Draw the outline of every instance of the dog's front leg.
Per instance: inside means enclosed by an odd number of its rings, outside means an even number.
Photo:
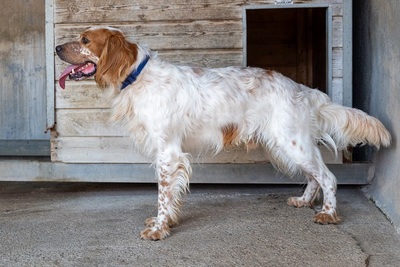
[[[287,202],[288,205],[300,208],[301,207],[312,207],[315,199],[318,195],[320,187],[317,181],[310,175],[306,175],[308,179],[308,183],[303,195],[300,197],[290,197]]]
[[[156,165],[156,170],[158,178],[158,212],[157,217],[148,218],[145,222],[146,228],[142,231],[140,235],[142,239],[159,240],[163,239],[170,234],[170,228],[178,222],[178,215],[182,200],[182,195],[188,191],[189,181],[191,174],[191,170],[189,156],[175,147],[169,147],[162,150],[159,154]]]

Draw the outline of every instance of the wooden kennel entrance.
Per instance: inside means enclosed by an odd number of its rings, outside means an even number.
[[[331,79],[331,65],[330,56],[331,40],[327,38],[330,26],[328,7],[313,7],[305,8],[301,7],[291,8],[280,8],[275,6],[271,8],[267,6],[258,8],[249,8],[245,10],[245,17],[244,21],[246,29],[246,65],[259,67],[278,71],[298,82],[306,85],[312,88],[317,88],[322,91],[326,92]]]
[[[78,38],[80,32],[93,25],[113,26],[121,29],[129,38],[146,45],[158,52],[159,57],[179,65],[191,65],[203,67],[224,67],[232,65],[250,65],[278,70],[297,81],[327,92],[337,103],[351,105],[351,40],[351,0],[299,0],[287,1],[282,5],[277,5],[275,0],[257,1],[244,1],[238,0],[224,1],[214,0],[181,2],[162,0],[154,2],[125,0],[112,2],[96,0],[80,1],[46,0],[47,84],[47,119],[51,134],[51,164],[46,164],[48,177],[41,177],[42,180],[53,180],[115,182],[155,182],[155,176],[149,162],[136,153],[126,132],[122,127],[108,123],[111,108],[104,92],[98,89],[92,79],[79,82],[67,81],[65,91],[59,87],[57,77],[67,65],[54,56],[54,46]],[[193,183],[303,183],[305,178],[291,179],[277,172],[267,160],[262,149],[247,153],[246,149],[239,148],[225,151],[217,156],[200,159],[195,158]],[[364,184],[367,176],[368,166],[357,164],[342,164],[341,158],[337,159],[329,152],[324,153],[329,167],[337,176],[340,184]]]

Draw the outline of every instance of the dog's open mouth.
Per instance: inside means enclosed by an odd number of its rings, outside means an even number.
[[[94,75],[96,72],[96,66],[97,65],[92,62],[86,62],[84,63],[75,65],[71,65],[65,69],[61,75],[59,77],[59,84],[62,89],[65,89],[65,81],[67,77],[68,77],[73,80],[78,81],[76,80],[81,80]]]

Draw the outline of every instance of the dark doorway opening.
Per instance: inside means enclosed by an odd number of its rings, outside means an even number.
[[[327,92],[328,80],[328,68],[327,13],[327,8],[315,7],[317,8],[285,8],[247,9],[245,22],[246,24],[246,50],[247,66],[259,67],[278,71],[296,81],[313,88],[317,88],[324,92]]]

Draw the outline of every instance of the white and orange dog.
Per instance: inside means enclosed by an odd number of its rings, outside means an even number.
[[[56,47],[56,52],[61,59],[71,64],[61,75],[59,80],[61,87],[65,88],[65,78],[79,80],[94,75],[99,87],[113,90],[112,120],[121,121],[125,124],[139,152],[154,162],[158,179],[158,215],[145,221],[146,227],[140,234],[143,239],[159,240],[168,236],[173,225],[177,223],[183,194],[187,191],[192,172],[190,162],[192,153],[201,154],[210,150],[217,153],[227,146],[246,144],[256,144],[263,147],[276,167],[290,175],[300,172],[307,177],[308,184],[302,197],[289,197],[288,204],[297,207],[310,206],[321,187],[324,197],[322,210],[315,215],[314,221],[321,224],[338,223],[339,219],[336,212],[336,179],[324,163],[317,144],[321,143],[335,151],[354,145],[367,143],[377,147],[390,145],[391,137],[381,122],[361,111],[332,103],[326,94],[297,83],[276,72],[257,68],[231,67],[212,69],[196,67],[178,66],[162,61],[149,49],[136,43],[128,41],[120,30],[109,27],[92,27],[82,33],[78,41],[70,42]]]

